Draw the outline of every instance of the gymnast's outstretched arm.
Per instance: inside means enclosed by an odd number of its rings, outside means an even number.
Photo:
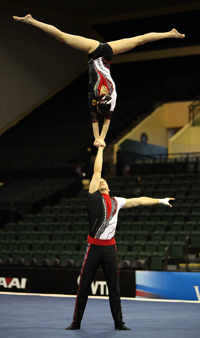
[[[130,38],[127,38],[119,40],[108,42],[108,43],[111,47],[113,50],[114,55],[115,55],[126,52],[136,47],[137,46],[150,42],[163,39],[170,38],[177,38],[181,39],[185,37],[185,34],[180,34],[176,29],[172,29],[172,30],[168,32],[158,33],[154,32],[145,34],[143,35]]]
[[[51,35],[58,40],[66,44],[71,47],[85,52],[89,54],[90,53],[94,51],[99,45],[99,41],[98,41],[80,36],[69,34],[61,31],[52,25],[47,24],[36,20],[29,14],[24,17],[21,17],[13,16],[14,20],[24,23],[32,25],[42,30],[48,34]]]
[[[172,207],[172,205],[170,203],[171,200],[176,200],[173,198],[165,198],[161,199],[155,198],[144,197],[141,197],[137,198],[132,198],[126,199],[126,202],[123,208],[130,208],[135,207],[140,205],[145,206],[149,206],[157,204],[162,204],[166,205],[170,207]]]

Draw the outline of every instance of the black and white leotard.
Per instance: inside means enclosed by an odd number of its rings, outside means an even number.
[[[89,235],[94,238],[108,240],[114,237],[116,230],[118,218],[118,214],[121,208],[123,208],[126,202],[126,199],[121,197],[114,197],[110,198],[109,194],[101,194],[98,190],[92,194],[88,193],[88,205],[87,205],[89,220]],[[108,209],[108,205],[111,207]]]
[[[111,61],[113,57],[113,51],[111,47],[106,43],[100,43],[96,50],[88,55],[89,73],[89,82],[88,99],[88,103],[92,119],[92,123],[98,122],[98,116],[96,106],[96,101],[100,95],[100,89],[103,84],[108,90],[108,93],[111,97],[111,102],[110,100],[111,106],[110,111],[106,114],[105,119],[111,119],[112,113],[114,110],[116,104],[116,100],[117,96],[115,84],[112,78],[110,73],[110,69]]]

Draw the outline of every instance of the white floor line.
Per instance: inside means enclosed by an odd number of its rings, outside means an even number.
[[[51,297],[70,298],[76,298],[76,295],[72,295],[56,294],[45,294],[31,293],[5,292],[0,292],[0,295],[15,295],[32,296]],[[133,298],[121,297],[122,300],[140,301],[165,302],[174,302],[191,303],[200,304],[200,301],[182,300],[178,300],[162,299],[144,298]],[[94,299],[109,299],[109,297],[107,296],[89,296],[89,298]]]

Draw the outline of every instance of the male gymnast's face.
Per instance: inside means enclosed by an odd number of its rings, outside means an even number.
[[[108,194],[110,190],[109,189],[108,185],[105,179],[101,178],[100,180],[99,189],[100,193],[107,193]]]

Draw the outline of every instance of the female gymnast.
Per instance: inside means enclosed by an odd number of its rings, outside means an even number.
[[[112,114],[115,108],[117,95],[115,84],[111,76],[110,71],[111,60],[115,55],[126,52],[140,45],[153,41],[169,38],[184,38],[185,34],[180,34],[175,28],[168,32],[159,33],[153,32],[138,36],[105,43],[101,43],[98,41],[80,36],[72,35],[61,31],[53,26],[36,20],[29,14],[24,17],[12,16],[17,21],[29,24],[37,27],[51,35],[58,40],[73,48],[86,52],[88,57],[89,71],[89,80],[88,101],[90,113],[91,115],[94,138],[94,145],[97,146],[102,144],[106,145],[104,141],[108,130]],[[99,134],[98,112],[104,116],[104,121],[101,132]]]

